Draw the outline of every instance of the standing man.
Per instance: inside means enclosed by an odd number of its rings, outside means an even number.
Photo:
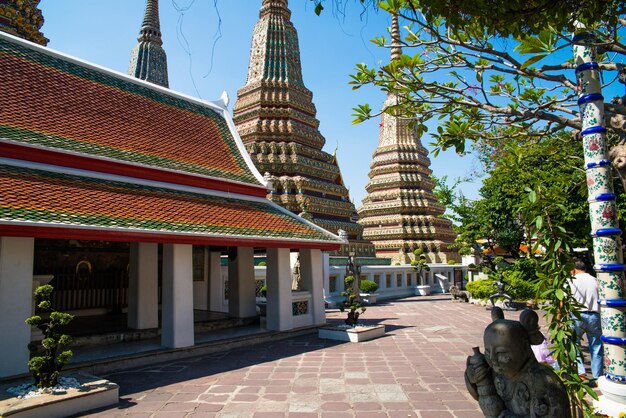
[[[573,277],[571,286],[574,298],[583,306],[580,311],[580,320],[575,319],[575,327],[579,344],[583,333],[586,333],[588,341],[591,360],[591,366],[593,378],[595,381],[603,374],[603,348],[601,338],[601,331],[600,308],[598,301],[598,287],[596,278],[586,272],[587,265],[582,260],[576,260],[574,268],[571,273]],[[578,358],[578,369],[579,375],[583,376],[586,374],[582,357]]]

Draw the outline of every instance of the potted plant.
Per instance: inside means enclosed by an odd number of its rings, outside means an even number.
[[[411,265],[414,271],[417,271],[419,280],[419,285],[415,289],[415,294],[421,296],[426,296],[430,294],[430,286],[425,284],[423,274],[424,271],[430,271],[430,267],[427,265],[426,258],[422,249],[417,249],[412,253],[415,255],[415,259],[411,261]]]
[[[34,315],[26,319],[27,324],[38,328],[43,333],[43,339],[38,343],[34,342],[29,344],[28,348],[31,354],[28,366],[35,380],[35,384],[40,388],[50,388],[57,385],[60,372],[64,365],[69,362],[72,357],[72,350],[65,350],[72,342],[71,337],[60,332],[59,328],[68,324],[74,319],[72,315],[53,310],[50,302],[53,289],[51,285],[47,284],[36,288],[35,293],[38,310],[47,314],[47,319],[39,315]]]
[[[340,294],[345,298],[339,306],[342,313],[348,310],[348,315],[344,322],[348,325],[353,326],[357,325],[360,314],[364,313],[366,309],[359,296],[354,290],[354,276],[346,276],[344,280],[345,286],[345,290]]]
[[[360,294],[362,300],[368,304],[375,304],[377,300],[377,293],[375,293],[379,286],[373,281],[369,280],[361,280],[359,285],[361,293]]]
[[[12,397],[0,396],[0,416],[37,416],[46,417],[69,416],[118,403],[119,387],[115,384],[83,372],[77,372],[61,377],[61,369],[72,359],[72,351],[67,348],[71,343],[71,337],[63,333],[63,328],[72,321],[73,315],[54,310],[51,301],[53,286],[46,284],[37,287],[34,292],[36,310],[35,314],[27,318],[25,322],[41,331],[42,341],[32,342],[27,346],[31,354],[28,366],[34,379],[34,383],[17,381],[15,386],[7,388],[6,392]]]
[[[359,296],[354,290],[354,276],[350,275],[345,277],[345,291],[341,293],[345,298],[338,307],[343,312],[348,311],[347,317],[344,321],[346,325],[334,326],[326,326],[319,329],[318,334],[319,338],[330,339],[342,341],[359,342],[367,341],[384,335],[385,331],[385,326],[381,324],[375,325],[366,325],[358,323],[359,317],[366,309]]]

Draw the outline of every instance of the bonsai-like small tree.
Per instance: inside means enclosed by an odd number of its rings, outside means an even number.
[[[359,285],[362,292],[371,294],[372,293],[376,292],[377,288],[378,290],[378,286],[375,281],[365,280],[361,280]]]
[[[71,360],[73,354],[71,350],[64,349],[71,344],[72,340],[70,336],[60,332],[59,328],[68,324],[74,319],[73,315],[53,310],[51,304],[51,295],[54,287],[47,284],[37,287],[34,293],[37,306],[40,312],[49,313],[48,319],[44,319],[39,315],[34,315],[26,319],[27,325],[36,326],[43,334],[43,338],[40,343],[32,342],[27,346],[32,356],[28,363],[29,369],[35,380],[35,384],[40,388],[50,388],[57,385],[61,369]]]
[[[411,265],[414,271],[418,272],[420,286],[424,285],[423,271],[430,271],[430,267],[427,265],[426,258],[422,249],[418,248],[413,251],[414,256],[415,254],[415,259],[411,261]]]
[[[341,294],[345,299],[341,303],[339,307],[342,313],[348,309],[348,315],[344,322],[348,325],[353,326],[357,325],[359,316],[367,310],[354,290],[354,276],[350,275],[345,277],[344,281],[345,283],[345,290]]]

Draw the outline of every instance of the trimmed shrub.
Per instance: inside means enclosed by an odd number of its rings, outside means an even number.
[[[447,261],[448,266],[449,265],[454,265],[458,263],[455,260],[451,259]]]
[[[61,369],[71,360],[73,353],[67,347],[71,344],[72,340],[70,336],[62,333],[62,329],[72,321],[73,315],[56,311],[52,308],[51,297],[53,289],[51,285],[46,284],[35,288],[35,298],[39,311],[49,314],[47,319],[39,315],[34,315],[26,319],[26,324],[37,327],[43,334],[43,340],[39,342],[31,342],[28,346],[31,356],[28,364],[29,370],[34,377],[36,386],[40,388],[51,388],[57,385]]]
[[[518,271],[505,271],[503,274],[505,281],[509,283],[512,287],[506,292],[516,301],[525,301],[536,298],[536,285],[529,281],[523,279],[525,273]],[[469,291],[473,298],[482,299],[487,299],[492,295],[497,293],[496,280],[488,279],[482,279],[467,283],[466,288]]]
[[[348,310],[347,318],[344,320],[345,324],[352,326],[356,326],[358,323],[359,316],[367,310],[353,289],[354,277],[350,275],[345,277],[344,281],[345,287],[345,291],[340,294],[345,298],[338,307],[342,313]]]
[[[258,266],[266,266],[266,262],[264,261],[262,261],[258,263]]]
[[[360,283],[360,290],[365,293],[374,293],[378,289],[378,285],[373,281],[367,280],[361,280]]]
[[[467,283],[466,288],[470,293],[473,298],[480,299],[486,299],[494,293],[494,285],[495,281],[490,279],[482,279]]]

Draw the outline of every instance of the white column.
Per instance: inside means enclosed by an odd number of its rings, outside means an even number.
[[[210,252],[209,255],[209,310],[217,312],[224,312],[224,282],[222,278],[221,252]]]
[[[163,244],[163,272],[162,295],[162,333],[161,342],[163,346],[174,348],[190,346],[194,345],[193,291],[192,254],[192,245]]]
[[[27,347],[31,339],[31,327],[24,322],[31,314],[33,302],[32,290],[34,250],[34,238],[0,237],[0,351],[2,358],[0,362],[0,378],[21,374],[28,373],[28,367],[29,353]]]
[[[309,309],[313,317],[313,323],[316,325],[321,325],[326,323],[325,314],[325,305],[323,295],[323,262],[322,255],[320,250],[302,249],[300,252],[300,265],[302,289],[311,292],[311,305]]]
[[[193,287],[194,305],[194,309],[201,310],[209,310],[209,283],[208,278],[209,264],[209,253],[207,247],[202,247],[202,280],[198,280],[194,276]],[[192,262],[195,263],[196,259]],[[194,266],[195,271],[196,266]]]
[[[329,299],[331,294],[329,282],[330,276],[330,257],[329,253],[325,252],[322,255],[323,280],[324,297]]]
[[[233,317],[240,318],[253,317],[257,315],[256,310],[256,296],[254,266],[254,257],[253,248],[249,247],[230,247],[229,252],[228,277],[229,289],[229,314]],[[287,269],[290,265],[287,261]]]
[[[129,328],[138,329],[143,329],[158,328],[158,244],[154,243],[130,243],[129,281],[128,306],[128,324]]]
[[[279,331],[293,329],[291,286],[290,250],[285,248],[267,248],[267,274],[266,278],[267,288],[267,320],[266,325],[267,329]],[[303,260],[301,258],[301,274]],[[302,279],[304,282],[304,275]]]

